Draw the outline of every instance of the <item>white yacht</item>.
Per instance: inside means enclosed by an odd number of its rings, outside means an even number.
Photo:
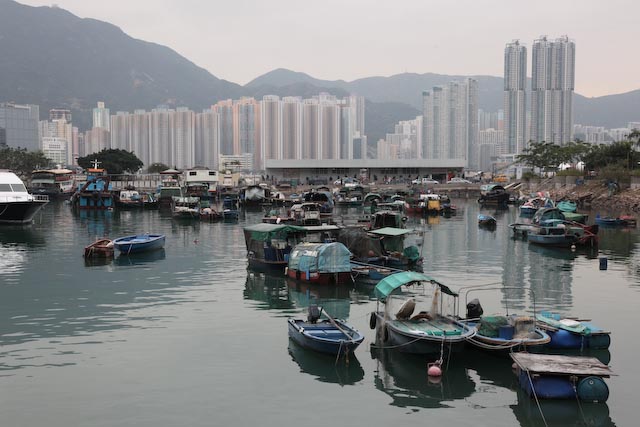
[[[24,184],[20,178],[15,174],[9,171],[4,171],[0,170],[0,223],[19,224],[23,224],[32,222],[34,216],[41,208],[49,202],[49,197],[38,195],[34,196],[28,193]]]

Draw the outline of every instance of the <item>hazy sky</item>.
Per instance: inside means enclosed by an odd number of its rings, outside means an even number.
[[[503,76],[503,52],[505,43],[517,38],[529,48],[528,68],[531,75],[531,43],[542,34],[554,38],[566,34],[576,42],[576,92],[588,96],[597,96],[640,89],[640,58],[638,54],[640,3],[632,0],[406,0],[57,0],[56,4],[79,16],[103,20],[118,26],[133,37],[168,46],[218,77],[242,84],[274,68],[286,68],[307,73],[317,78],[350,80],[375,75],[387,76],[404,72]],[[51,1],[19,0],[28,5],[52,5]]]

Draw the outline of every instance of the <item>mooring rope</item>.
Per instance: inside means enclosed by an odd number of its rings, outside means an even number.
[[[535,399],[538,409],[540,413],[545,426],[548,427],[548,424],[544,415],[534,386],[533,383],[530,373],[527,369],[526,371],[527,375],[531,387],[532,393]]]

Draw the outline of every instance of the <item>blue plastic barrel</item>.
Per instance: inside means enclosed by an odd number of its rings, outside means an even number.
[[[506,326],[500,326],[499,329],[499,333],[498,335],[500,339],[509,340],[513,339],[514,330],[513,326],[508,325]]]
[[[602,270],[607,270],[608,265],[608,259],[605,257],[600,257],[599,260],[599,269]]]

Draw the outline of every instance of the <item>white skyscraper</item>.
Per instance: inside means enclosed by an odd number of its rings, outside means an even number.
[[[116,149],[121,149],[131,151],[130,130],[130,119],[131,115],[127,112],[117,112],[116,115],[111,116],[110,120],[111,138],[111,148]]]
[[[282,159],[282,142],[283,138],[282,131],[282,103],[279,97],[274,95],[266,95],[260,103],[261,117],[261,144],[262,157],[264,160],[269,159]],[[265,164],[261,161],[261,165]]]
[[[282,139],[283,153],[283,159],[300,159],[302,150],[302,101],[300,97],[284,97],[282,100],[282,125],[283,135]]]
[[[205,110],[201,113],[196,115],[196,130],[195,134],[196,142],[196,164],[200,166],[204,166],[217,171],[219,167],[219,134],[220,130],[219,123],[219,114],[212,109]]]
[[[171,130],[170,149],[170,154],[171,162],[167,164],[178,166],[178,168],[192,168],[195,164],[195,134],[194,130],[195,124],[195,117],[194,112],[185,107],[180,107],[175,111],[170,112],[170,126]]]
[[[500,154],[520,154],[526,145],[526,99],[527,77],[526,73],[527,65],[527,51],[526,47],[520,44],[518,40],[514,40],[513,42],[506,45],[504,53],[504,103],[505,125],[506,140],[504,146],[498,145]]]
[[[549,41],[545,35],[534,41],[532,49],[532,82],[531,105],[531,124],[530,139],[535,142],[552,142],[556,144],[564,144],[573,140],[573,123],[572,100],[575,76],[575,43],[566,36],[559,38],[554,41]]]
[[[106,108],[104,102],[98,102],[97,107],[93,109],[93,128],[101,128],[110,131],[110,109]]]
[[[468,168],[477,168],[478,158],[477,133],[478,125],[478,90],[477,81],[473,79],[467,79],[463,82],[451,82],[445,86],[436,86],[432,90],[423,92],[423,103],[424,107],[423,120],[424,130],[422,152],[425,159],[466,159]]]

